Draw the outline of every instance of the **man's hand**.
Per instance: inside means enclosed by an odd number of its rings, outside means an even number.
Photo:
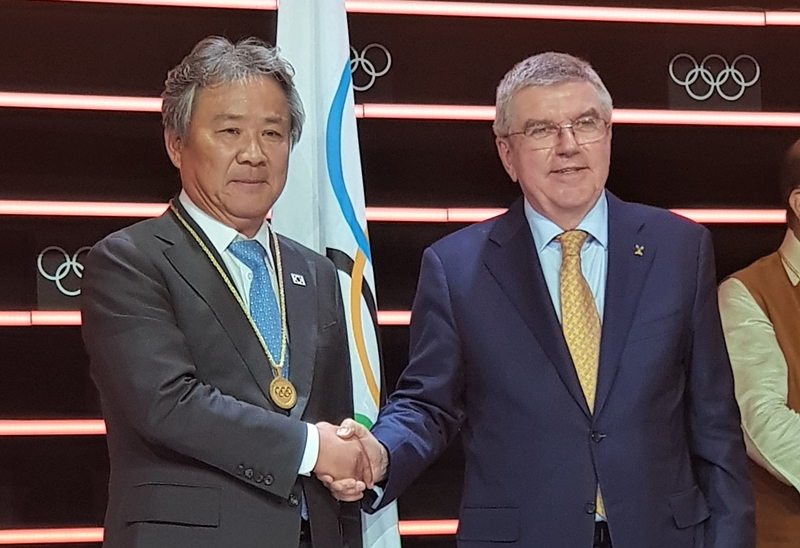
[[[337,435],[337,431],[342,429],[325,421],[316,424],[320,438],[319,455],[313,471],[326,485],[325,478],[331,483],[336,482],[340,489],[347,493],[348,500],[357,500],[361,498],[366,487],[373,485],[372,468],[368,456],[359,440],[355,438],[351,439]]]
[[[388,467],[388,453],[384,446],[362,425],[351,419],[345,419],[335,433],[343,440],[358,441],[362,446],[370,465],[371,481],[360,482],[353,478],[337,479],[333,476],[325,474],[317,474],[320,479],[338,500],[349,502],[361,499],[365,488],[371,488],[385,477]]]

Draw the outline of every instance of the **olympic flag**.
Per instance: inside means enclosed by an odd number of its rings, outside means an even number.
[[[278,231],[329,257],[338,268],[348,325],[353,382],[355,419],[370,428],[377,416],[380,402],[381,372],[373,266],[366,223],[365,205],[350,66],[350,48],[344,0],[281,0],[278,12],[277,44],[282,54],[296,68],[295,82],[302,98],[307,116],[302,137],[292,152],[287,185],[273,210],[273,224]],[[392,548],[400,546],[396,506],[392,504],[373,515],[362,515],[362,528],[365,548]]]

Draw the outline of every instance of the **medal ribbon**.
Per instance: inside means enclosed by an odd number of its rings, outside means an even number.
[[[282,369],[285,363],[287,344],[287,327],[285,297],[283,282],[281,256],[277,237],[273,230],[269,230],[274,250],[277,282],[279,293],[278,304],[281,320],[281,346],[279,360],[275,360],[247,308],[229,277],[211,252],[196,232],[183,217],[171,201],[169,207],[179,221],[198,244],[217,271],[236,300],[249,322],[253,331],[258,339],[274,373],[275,377],[280,378]]]

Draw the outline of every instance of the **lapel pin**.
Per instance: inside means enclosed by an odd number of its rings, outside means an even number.
[[[634,255],[637,256],[642,257],[644,252],[644,246],[637,244],[635,244],[634,249]]]
[[[301,286],[306,286],[306,282],[303,275],[293,273],[290,274],[292,282],[296,285]]]

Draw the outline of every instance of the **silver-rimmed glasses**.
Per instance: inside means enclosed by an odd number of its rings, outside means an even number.
[[[569,129],[577,145],[585,145],[602,139],[606,134],[610,124],[606,120],[593,116],[585,116],[566,124],[545,124],[541,123],[529,125],[521,131],[509,133],[506,137],[517,135],[523,136],[528,147],[533,150],[547,149],[557,147],[563,131]]]

